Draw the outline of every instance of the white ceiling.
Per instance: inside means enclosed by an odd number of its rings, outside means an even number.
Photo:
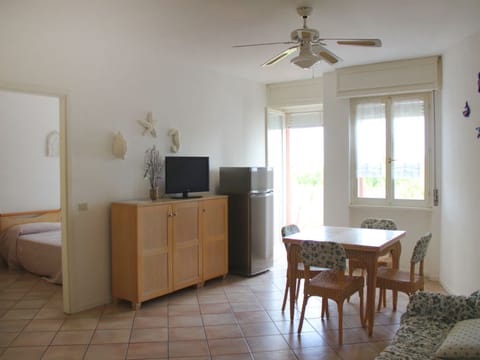
[[[269,83],[310,78],[332,70],[332,66],[322,62],[310,70],[302,70],[290,64],[290,57],[270,67],[259,67],[262,63],[283,50],[290,45],[277,45],[232,49],[232,45],[267,42],[290,41],[290,31],[302,27],[302,20],[296,13],[296,7],[307,5],[314,8],[307,25],[320,31],[320,37],[367,38],[380,38],[384,45],[380,48],[369,48],[329,44],[328,48],[343,59],[335,68],[368,63],[441,54],[453,44],[472,34],[480,32],[480,0],[160,0],[162,12],[158,26],[163,33],[158,36],[160,42],[167,46],[170,56],[180,57],[201,66],[207,66],[224,73],[265,83]]]

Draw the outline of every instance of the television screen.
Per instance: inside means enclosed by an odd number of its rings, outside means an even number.
[[[165,194],[182,194],[181,197],[185,198],[190,197],[189,192],[200,192],[209,191],[209,157],[205,156],[167,156],[165,159]]]

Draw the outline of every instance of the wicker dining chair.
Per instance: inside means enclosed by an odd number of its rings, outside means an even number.
[[[334,242],[303,241],[301,248],[301,255],[304,266],[305,275],[304,290],[304,296],[298,330],[299,334],[302,329],[306,307],[308,300],[311,296],[317,296],[322,297],[322,306],[321,317],[323,318],[326,313],[328,319],[328,299],[332,299],[337,303],[338,315],[338,341],[341,346],[343,342],[343,305],[346,299],[352,295],[358,292],[360,299],[360,310],[359,308],[361,326],[365,326],[363,293],[364,285],[364,276],[350,276],[345,274],[346,266],[346,252],[342,245]],[[315,266],[328,269],[321,272],[315,276],[310,275],[310,266]]]
[[[386,295],[386,290],[388,289],[392,290],[393,306],[393,311],[397,310],[398,291],[403,292],[410,295],[419,290],[424,291],[424,261],[429,243],[432,237],[432,233],[427,233],[418,240],[413,251],[410,262],[410,272],[401,271],[401,270],[383,267],[378,269],[376,283],[376,287],[380,289],[379,296],[378,310],[380,310],[382,303],[382,301]],[[417,263],[418,265],[418,272],[415,272]]]
[[[296,288],[295,298],[298,299],[299,289],[301,284],[301,280],[305,278],[304,267],[303,263],[299,262],[295,270]],[[289,224],[281,228],[281,232],[282,238],[292,234],[300,232],[299,227],[295,224]],[[287,277],[285,287],[283,300],[282,307],[282,311],[286,310],[285,309],[287,299],[289,290],[289,274],[287,269]],[[313,276],[319,273],[322,269],[311,269],[311,273]],[[288,249],[287,244],[284,244],[287,251]]]

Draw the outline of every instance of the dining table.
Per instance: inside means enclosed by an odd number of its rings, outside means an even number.
[[[301,244],[305,241],[330,241],[339,243],[344,247],[347,258],[353,258],[359,260],[364,263],[367,274],[366,277],[366,304],[365,317],[367,325],[368,335],[372,336],[373,332],[375,313],[375,304],[376,282],[378,263],[378,257],[391,252],[392,258],[392,267],[398,270],[401,251],[401,238],[405,236],[406,232],[402,230],[387,230],[349,227],[327,226],[322,226],[315,229],[298,232],[284,237],[283,241],[287,246],[288,275],[289,289],[290,321],[294,320],[296,287],[295,270],[301,261]]]

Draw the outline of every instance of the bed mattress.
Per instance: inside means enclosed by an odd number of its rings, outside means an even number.
[[[13,226],[0,235],[0,253],[10,269],[22,269],[41,276],[52,283],[62,284],[61,239],[61,232],[60,223],[32,223]]]

